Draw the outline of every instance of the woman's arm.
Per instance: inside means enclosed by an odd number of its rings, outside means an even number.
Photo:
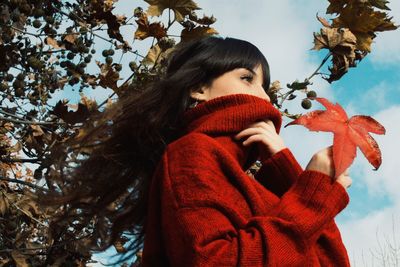
[[[256,180],[262,184],[267,189],[276,195],[281,198],[295,182],[303,171],[303,169],[288,148],[285,148],[272,156],[262,163],[262,165],[254,176]],[[327,261],[324,245],[328,243],[335,244],[334,246],[338,248],[342,252],[341,255],[346,255],[346,250],[343,244],[340,232],[334,219],[327,223],[322,233],[317,239],[317,253],[321,261]],[[333,255],[332,257],[338,258],[340,255]]]
[[[255,173],[254,178],[259,182],[267,189],[272,192],[280,198],[293,184],[297,180],[299,176],[303,171],[302,167],[300,165],[297,161],[292,153],[289,148],[285,148],[274,154],[266,160],[262,162],[262,165],[259,170]]]

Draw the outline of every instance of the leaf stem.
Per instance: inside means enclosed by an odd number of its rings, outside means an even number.
[[[326,62],[332,54],[331,50],[325,57],[322,61],[318,68],[307,78],[306,77],[305,81],[309,81],[311,78],[317,74],[318,74],[318,72],[321,68]]]

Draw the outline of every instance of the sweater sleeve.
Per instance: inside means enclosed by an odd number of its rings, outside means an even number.
[[[234,170],[226,166],[225,158],[215,150],[208,151],[197,144],[193,144],[191,151],[180,150],[179,156],[168,160],[169,178],[167,184],[171,186],[171,194],[175,196],[168,200],[175,202],[175,208],[163,212],[163,223],[164,237],[168,245],[167,252],[170,263],[183,266],[308,266],[311,253],[315,253],[311,241],[321,234],[325,225],[333,219],[339,212],[345,208],[349,201],[347,193],[339,183],[335,182],[327,175],[321,172],[310,170],[303,171],[295,182],[276,204],[263,211],[262,215],[245,218],[234,208],[235,204],[229,197],[223,182]],[[196,155],[196,160],[190,160],[191,155]],[[212,147],[209,143],[206,147]]]
[[[297,161],[292,153],[289,148],[284,148],[262,162],[262,165],[258,171],[254,175],[255,179],[263,185],[267,189],[272,192],[280,198],[293,184],[297,179],[303,170],[299,163]]]
[[[293,185],[303,171],[303,169],[297,161],[288,147],[276,153],[266,160],[262,162],[262,166],[255,175],[255,179],[271,192],[280,197]],[[338,259],[344,255],[347,255],[339,230],[334,219],[331,219],[325,226],[323,231],[320,236],[317,237],[317,247],[316,251],[320,259],[326,261],[326,255],[331,255],[331,258],[335,258]],[[328,250],[324,247],[327,242],[335,243],[335,247],[342,251],[341,255],[332,255],[333,250]],[[319,253],[323,251],[326,253]],[[341,265],[345,267],[345,264]]]

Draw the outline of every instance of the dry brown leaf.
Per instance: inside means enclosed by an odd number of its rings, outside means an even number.
[[[118,253],[122,253],[126,252],[126,247],[125,249],[124,245],[128,240],[128,239],[124,237],[121,237],[117,239],[114,244],[113,244],[115,248]]]
[[[386,13],[374,10],[371,6],[358,4],[349,4],[340,10],[340,16],[334,19],[333,18],[332,27],[343,28],[348,28],[356,36],[357,40],[357,49],[364,51],[371,52],[371,47],[372,39],[376,37],[375,32],[380,31],[385,31],[394,30],[398,28],[398,26],[395,26],[391,20],[391,16],[389,19]]]
[[[202,25],[206,25],[208,26],[216,22],[216,19],[212,14],[211,17],[207,16],[204,13],[202,18],[198,18],[194,13],[195,12],[193,12],[189,14],[189,19],[197,23]]]
[[[14,124],[11,122],[7,122],[1,127],[4,127],[7,131],[11,131],[14,130]]]
[[[330,70],[331,74],[327,81],[330,82],[340,79],[348,70],[349,67],[355,67],[356,54],[355,52],[357,39],[356,38],[349,29],[341,28],[331,28],[323,27],[320,31],[320,33],[314,33],[314,47],[310,49],[319,50],[324,48],[328,49],[332,52],[333,58],[332,57],[333,66],[327,68]]]
[[[62,100],[58,101],[53,110],[52,113],[53,114],[62,119],[66,122],[69,123],[73,124],[85,121],[88,117],[90,113],[88,109],[84,104],[80,103],[78,104],[78,108],[76,112],[70,111],[68,110],[67,101],[60,101]]]
[[[69,34],[65,35],[63,40],[68,42],[72,44],[74,44],[76,39],[77,39],[79,35],[75,33],[71,34]]]
[[[150,48],[150,49],[148,53],[144,59],[142,60],[142,64],[147,65],[153,65],[160,62],[161,60],[166,58],[168,55],[173,49],[174,48],[170,48],[164,51],[162,51],[162,50],[158,44],[157,44]]]
[[[138,27],[136,31],[135,30],[134,38],[137,39],[142,40],[148,37],[152,36],[158,39],[160,39],[163,37],[167,36],[167,32],[165,27],[159,22],[150,24],[147,17],[145,13],[143,13],[143,14],[140,18],[136,20]]]
[[[328,21],[324,18],[322,17],[318,17],[320,16],[316,15],[317,19],[321,22],[321,24],[325,27],[331,28],[332,27]]]
[[[272,82],[270,87],[269,90],[271,93],[275,93],[279,91],[281,89],[282,89],[280,82],[281,81],[275,80],[276,81]]]
[[[81,93],[80,95],[81,97],[80,102],[84,105],[86,106],[89,111],[93,111],[97,110],[97,105],[98,107],[97,103],[95,99],[89,99],[88,97]]]
[[[179,22],[183,21],[183,20],[185,16],[190,14],[193,10],[197,10],[200,9],[196,3],[194,1],[190,0],[144,0],[150,5],[146,11],[148,15],[153,16],[160,16],[163,12],[165,9],[169,8],[173,10],[174,11],[176,20]]]
[[[44,133],[40,126],[35,124],[31,124],[30,126],[33,130],[33,136],[40,136],[44,134]]]
[[[388,3],[390,2],[386,0],[369,0],[369,3],[375,7],[380,8],[378,9],[389,10],[391,9],[387,6],[387,2]]]
[[[25,168],[26,172],[26,176],[31,177],[33,176],[33,172],[30,168],[26,167]]]
[[[374,7],[384,10],[390,10],[390,8],[386,4],[390,2],[386,0],[327,0],[331,3],[330,4],[327,9],[326,13],[328,14],[332,14],[337,13],[337,14],[341,13],[341,12],[346,5],[358,5]]]
[[[19,141],[17,141],[15,145],[14,145],[8,150],[12,153],[14,153],[19,152],[22,148],[23,144]]]
[[[11,255],[16,264],[17,267],[29,267],[28,263],[27,262],[27,256],[23,255],[22,253],[17,250],[13,250],[11,253]]]
[[[331,28],[323,27],[320,31],[320,33],[314,33],[314,47],[311,49],[318,50],[325,48],[333,51],[339,46],[344,46],[352,48],[355,48],[356,42],[357,40],[353,33],[347,29]]]
[[[200,38],[211,35],[218,34],[218,32],[213,28],[206,26],[199,26],[189,30],[186,28],[183,29],[181,33],[181,41],[185,42],[190,40]]]
[[[119,0],[105,0],[104,3],[104,11],[108,11],[113,9],[113,7],[114,3],[118,1]]]
[[[340,11],[344,8],[342,7],[350,1],[348,0],[327,0],[331,3],[330,4],[327,9],[326,13],[329,14],[340,13]]]
[[[22,177],[22,171],[20,170],[16,170],[15,173],[15,178],[18,179]]]
[[[60,48],[64,49],[65,47],[64,45],[60,46],[59,47],[58,42],[54,39],[50,37],[46,37],[45,39],[45,43],[48,45],[52,46],[53,48],[60,49]]]
[[[7,211],[9,208],[9,203],[7,198],[3,195],[5,193],[1,192],[0,193],[0,212],[1,216],[4,216]]]
[[[35,215],[36,216],[40,214],[40,209],[36,202],[31,198],[29,196],[25,196],[25,194],[22,198],[15,203],[21,209],[32,217]]]
[[[96,63],[99,67],[101,71],[98,77],[100,87],[101,86],[104,88],[109,88],[114,90],[118,90],[117,81],[120,80],[119,72],[115,71],[112,67],[111,65],[102,63],[98,61],[96,61]]]

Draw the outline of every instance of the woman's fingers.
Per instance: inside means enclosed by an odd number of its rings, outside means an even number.
[[[348,168],[341,174],[344,175],[348,176],[349,174],[349,168]]]
[[[350,176],[343,174],[342,174],[340,175],[336,178],[337,183],[338,182],[339,183],[346,189],[350,187],[352,183],[352,180]]]
[[[238,140],[244,137],[248,137],[242,144],[245,146],[255,142],[258,143],[258,148],[260,155],[260,159],[263,160],[267,159],[269,156],[274,154],[286,147],[283,140],[276,131],[272,121],[268,120],[264,120],[266,121],[261,121],[251,124],[245,129],[240,132],[234,136],[234,139]]]
[[[271,120],[265,120],[267,121],[262,121],[265,123],[271,126],[271,128],[273,128],[275,132],[276,130],[275,126]]]
[[[275,128],[272,122],[271,121],[267,122],[261,121],[263,122],[259,122],[252,124],[247,128],[235,135],[235,139],[240,139],[245,136],[258,133],[266,133],[264,134],[272,133],[276,134]]]
[[[248,128],[238,133],[235,137],[235,139],[238,140],[244,137],[251,135],[259,134],[263,134],[270,137],[273,133],[270,132],[270,131],[260,128]]]

